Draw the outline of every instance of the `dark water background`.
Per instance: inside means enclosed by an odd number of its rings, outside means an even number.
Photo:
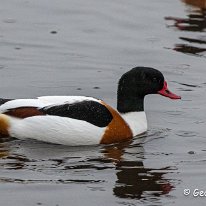
[[[120,76],[132,67],[140,65],[155,67],[163,72],[171,89],[182,96],[182,101],[174,101],[155,95],[147,96],[145,104],[149,125],[149,129],[146,134],[127,143],[107,146],[67,147],[31,141],[10,140],[2,139],[0,145],[0,205],[33,206],[37,205],[52,206],[85,205],[91,206],[104,205],[204,205],[206,197],[183,196],[184,188],[206,190],[206,139],[205,118],[206,110],[205,104],[206,78],[205,72],[206,54],[206,36],[205,32],[206,22],[205,0],[187,0],[183,2],[179,0],[146,0],[142,1],[138,0],[64,0],[60,1],[38,0],[0,0],[0,93],[3,98],[25,98],[46,95],[87,95],[101,98],[115,107],[117,82]]]

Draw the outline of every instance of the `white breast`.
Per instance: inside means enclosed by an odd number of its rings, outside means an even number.
[[[121,115],[126,122],[127,122],[133,133],[133,136],[136,136],[143,133],[147,131],[147,121],[145,112],[128,112],[130,113],[121,114]]]

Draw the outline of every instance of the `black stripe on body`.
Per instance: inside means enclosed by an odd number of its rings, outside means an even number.
[[[6,99],[0,98],[0,106],[4,104],[9,101],[14,100],[12,99]]]
[[[112,121],[113,117],[109,110],[103,105],[101,103],[94,101],[84,101],[71,104],[66,104],[51,106],[45,107],[39,110],[42,112],[49,115],[61,116],[62,117],[67,117],[80,120],[86,121],[96,126],[101,127],[105,127]]]

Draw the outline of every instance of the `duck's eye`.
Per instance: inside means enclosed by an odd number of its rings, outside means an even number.
[[[154,82],[157,82],[157,78],[155,76],[153,79]]]

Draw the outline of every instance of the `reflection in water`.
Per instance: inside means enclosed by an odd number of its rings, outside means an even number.
[[[9,156],[9,148],[7,144],[9,140],[10,142],[10,139],[3,137],[0,136],[0,159],[5,158]]]
[[[116,174],[116,180],[113,189],[114,196],[121,198],[140,199],[147,199],[147,195],[157,200],[159,196],[169,193],[173,187],[170,182],[163,176],[172,170],[170,167],[157,169],[145,167],[143,162],[144,158],[144,151],[142,144],[130,142],[104,146],[100,148],[101,154],[96,149],[100,147],[89,148],[74,148],[59,146],[55,146],[51,144],[37,143],[33,142],[29,143],[25,143],[19,140],[16,140],[17,144],[15,141],[1,143],[0,148],[2,152],[0,152],[0,166],[9,176],[0,176],[0,182],[6,183],[25,184],[67,184],[74,183],[91,185],[92,184],[96,184],[100,187],[109,180],[94,177],[94,174],[103,172],[105,174],[108,170]],[[33,172],[38,172],[38,174],[43,174],[43,178],[36,178],[35,174],[31,176],[14,175],[11,171],[15,170],[17,170],[23,174],[27,174],[28,171]],[[13,151],[11,150],[18,145],[19,149]],[[127,161],[125,155],[129,157]],[[50,175],[45,177],[45,173]],[[20,153],[16,152],[20,149]],[[52,173],[55,176],[50,176]],[[45,149],[47,150],[45,155]]]
[[[123,161],[118,164],[117,165],[116,169],[117,171],[116,176],[117,174],[117,179],[116,184],[113,191],[116,196],[123,198],[137,198],[139,199],[144,197],[144,193],[151,193],[155,196],[160,196],[160,195],[169,193],[173,187],[172,186],[169,182],[169,181],[164,179],[162,175],[168,173],[164,171],[170,168],[163,168],[159,170],[155,171],[154,169],[149,168],[145,168],[142,161]]]
[[[23,169],[26,162],[30,162],[28,161],[30,160],[20,155],[14,154],[16,155],[14,155],[10,153],[9,142],[14,139],[10,138],[12,139],[4,138],[0,138],[1,143],[0,144],[0,166],[3,166],[4,169],[8,169],[10,170],[15,169],[13,170]],[[1,161],[2,160],[4,161]]]
[[[114,162],[112,163],[117,163],[121,161],[122,161],[123,156],[126,148],[130,145],[130,141],[126,141],[128,142],[124,142],[119,144],[110,145],[106,146],[105,145],[102,152],[106,158],[111,160]]]
[[[204,32],[205,28],[206,28],[205,15],[205,9],[201,9],[197,10],[189,10],[189,12],[193,12],[192,13],[188,15],[188,18],[184,18],[168,17],[164,18],[167,20],[173,20],[174,22],[174,26],[180,30],[186,31],[199,32]]]
[[[140,199],[145,197],[145,193],[152,195],[156,197],[169,193],[173,187],[169,181],[164,178],[164,176],[170,168],[163,168],[159,169],[145,168],[144,165],[143,160],[139,160],[133,161],[124,160],[123,157],[124,151],[128,145],[124,143],[119,145],[106,147],[103,152],[106,157],[112,159],[116,164],[116,173],[117,179],[113,189],[114,195],[121,198],[135,198]],[[143,148],[139,145],[137,149],[137,152]]]
[[[9,151],[8,150],[5,146],[4,143],[0,143],[0,159],[3,158],[7,157],[9,155]]]
[[[194,32],[201,32],[201,33],[205,32],[206,26],[206,0],[181,0],[185,3],[193,7],[192,8],[187,10],[188,13],[187,18],[167,17],[164,18],[167,20],[171,20],[175,22],[172,26],[176,28],[181,31]],[[205,53],[206,49],[206,48],[199,46],[206,44],[206,39],[205,35],[200,37],[195,38],[183,37],[179,37],[180,40],[184,41],[184,43],[178,44],[175,45],[174,50],[184,53],[189,54],[197,55],[201,56],[204,51]],[[187,43],[189,42],[190,44]]]
[[[196,47],[190,45],[184,44],[176,44],[175,48],[173,49],[176,51],[188,54],[191,54],[198,55],[203,52],[206,51],[206,48],[202,48]]]
[[[206,8],[206,0],[181,0],[184,2],[190,5],[198,7],[204,9]]]

